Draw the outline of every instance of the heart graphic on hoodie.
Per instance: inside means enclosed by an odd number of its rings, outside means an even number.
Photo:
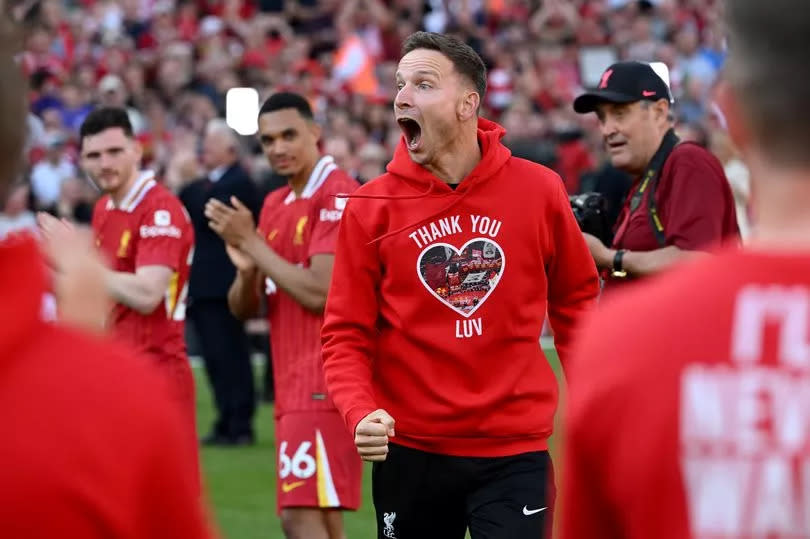
[[[505,254],[497,243],[489,239],[476,238],[467,242],[459,249],[446,243],[436,243],[426,247],[419,256],[417,268],[421,281],[428,291],[444,304],[464,317],[469,317],[483,304],[496,287],[504,270],[505,264]]]

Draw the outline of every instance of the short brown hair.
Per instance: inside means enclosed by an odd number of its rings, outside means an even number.
[[[734,0],[725,3],[727,29],[729,37],[729,60],[725,75],[740,97],[742,111],[753,131],[758,145],[775,162],[788,166],[810,166],[810,107],[806,104],[810,91],[810,2],[794,0]]]
[[[0,202],[4,202],[11,185],[15,182],[23,164],[23,149],[26,141],[27,129],[26,85],[23,78],[22,69],[14,57],[21,51],[20,34],[17,27],[5,13],[0,12],[0,82],[0,132]]]
[[[479,55],[468,45],[456,37],[430,32],[419,31],[412,34],[405,40],[402,49],[403,56],[417,49],[433,50],[441,53],[451,61],[456,71],[468,80],[476,90],[482,103],[486,92],[486,81],[487,73],[485,64]]]

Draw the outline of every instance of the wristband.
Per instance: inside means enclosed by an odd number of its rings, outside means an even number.
[[[614,256],[612,269],[611,276],[618,278],[623,278],[627,276],[627,272],[623,267],[623,257],[626,251],[625,249],[620,249],[616,251]]]

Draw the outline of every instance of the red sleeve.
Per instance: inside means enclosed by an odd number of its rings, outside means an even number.
[[[548,310],[549,320],[554,333],[554,342],[560,360],[565,370],[575,332],[582,316],[594,307],[599,293],[599,278],[595,264],[575,218],[562,182],[558,180],[554,184],[554,198],[551,212],[554,217],[550,224],[550,238],[552,253],[546,267],[548,283]]]
[[[330,185],[329,188],[320,193],[313,209],[314,223],[309,246],[308,258],[318,254],[334,254],[337,241],[339,224],[343,214],[343,209],[346,205],[347,199],[335,197],[339,194],[350,194],[355,188],[347,181],[337,181]]]
[[[190,228],[188,218],[179,201],[168,199],[158,201],[144,211],[138,225],[138,244],[135,264],[136,268],[153,265],[169,267],[173,270],[177,270],[183,260],[184,249],[190,240]]]
[[[371,237],[363,229],[352,211],[350,201],[339,228],[336,253],[330,289],[327,297],[322,332],[324,371],[328,392],[352,434],[360,420],[377,408],[373,395],[371,364],[375,345],[376,323],[379,313],[377,293],[381,279],[379,253],[376,245],[369,245]]]
[[[660,202],[663,222],[667,245],[673,245],[684,250],[695,250],[704,249],[720,243],[723,238],[725,216],[731,211],[727,206],[732,203],[729,184],[720,165],[712,161],[708,155],[702,155],[702,150],[695,149],[680,156],[678,160],[672,163],[667,183],[662,185],[656,197]]]

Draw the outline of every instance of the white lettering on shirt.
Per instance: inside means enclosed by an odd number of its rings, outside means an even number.
[[[804,287],[748,286],[740,292],[735,303],[731,343],[731,364],[692,364],[685,369],[681,379],[680,426],[681,461],[692,537],[797,537],[810,535],[810,356],[808,342],[810,316],[810,290]]]

